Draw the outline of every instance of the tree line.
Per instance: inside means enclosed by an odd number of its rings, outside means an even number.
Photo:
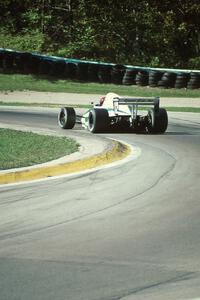
[[[38,0],[34,1],[24,0],[5,0],[0,3],[0,47],[24,51],[35,51],[47,54],[76,58],[109,62],[120,64],[125,64],[156,67],[191,68],[200,69],[200,7],[199,0],[167,0],[163,1],[157,0],[103,0],[99,1],[89,0]]]

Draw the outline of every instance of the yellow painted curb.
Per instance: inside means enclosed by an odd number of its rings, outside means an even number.
[[[0,184],[4,184],[20,182],[25,181],[30,181],[38,179],[56,176],[72,173],[89,169],[104,165],[115,161],[123,159],[131,153],[131,148],[127,145],[120,143],[122,142],[113,141],[113,146],[111,150],[105,151],[101,154],[92,156],[84,159],[71,162],[64,163],[52,166],[38,167],[38,168],[22,170],[5,173],[0,174]]]

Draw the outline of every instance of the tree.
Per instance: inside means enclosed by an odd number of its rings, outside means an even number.
[[[10,45],[20,50],[36,50],[46,53],[79,58],[101,60],[118,63],[140,65],[175,67],[185,66],[193,59],[200,56],[200,8],[199,1],[195,0],[168,0],[164,1],[156,0],[124,0],[120,1],[112,0],[104,0],[100,1],[92,0],[37,0],[33,2],[29,0],[5,0],[0,3],[0,13],[1,37],[2,45]]]

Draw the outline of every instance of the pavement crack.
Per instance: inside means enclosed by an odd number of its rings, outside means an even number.
[[[138,294],[144,291],[169,284],[178,282],[192,279],[192,278],[196,277],[196,273],[194,272],[186,272],[186,273],[170,278],[164,281],[159,281],[155,283],[150,284],[139,287],[134,288],[127,291],[121,292],[121,295],[115,295],[105,299],[106,298],[101,298],[98,300],[122,300],[129,296]]]

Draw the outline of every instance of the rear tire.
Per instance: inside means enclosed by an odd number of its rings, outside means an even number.
[[[109,118],[108,111],[105,109],[94,109],[89,112],[88,126],[88,130],[93,133],[96,133],[105,132],[107,128],[108,129],[109,122]]]
[[[164,133],[166,130],[168,126],[168,117],[167,112],[164,108],[160,108],[158,112],[157,113],[154,109],[150,109],[148,112],[148,122],[147,129],[149,133],[158,134]]]
[[[58,122],[59,126],[63,129],[72,129],[74,127],[76,120],[76,114],[74,108],[70,107],[62,107],[58,115]]]

